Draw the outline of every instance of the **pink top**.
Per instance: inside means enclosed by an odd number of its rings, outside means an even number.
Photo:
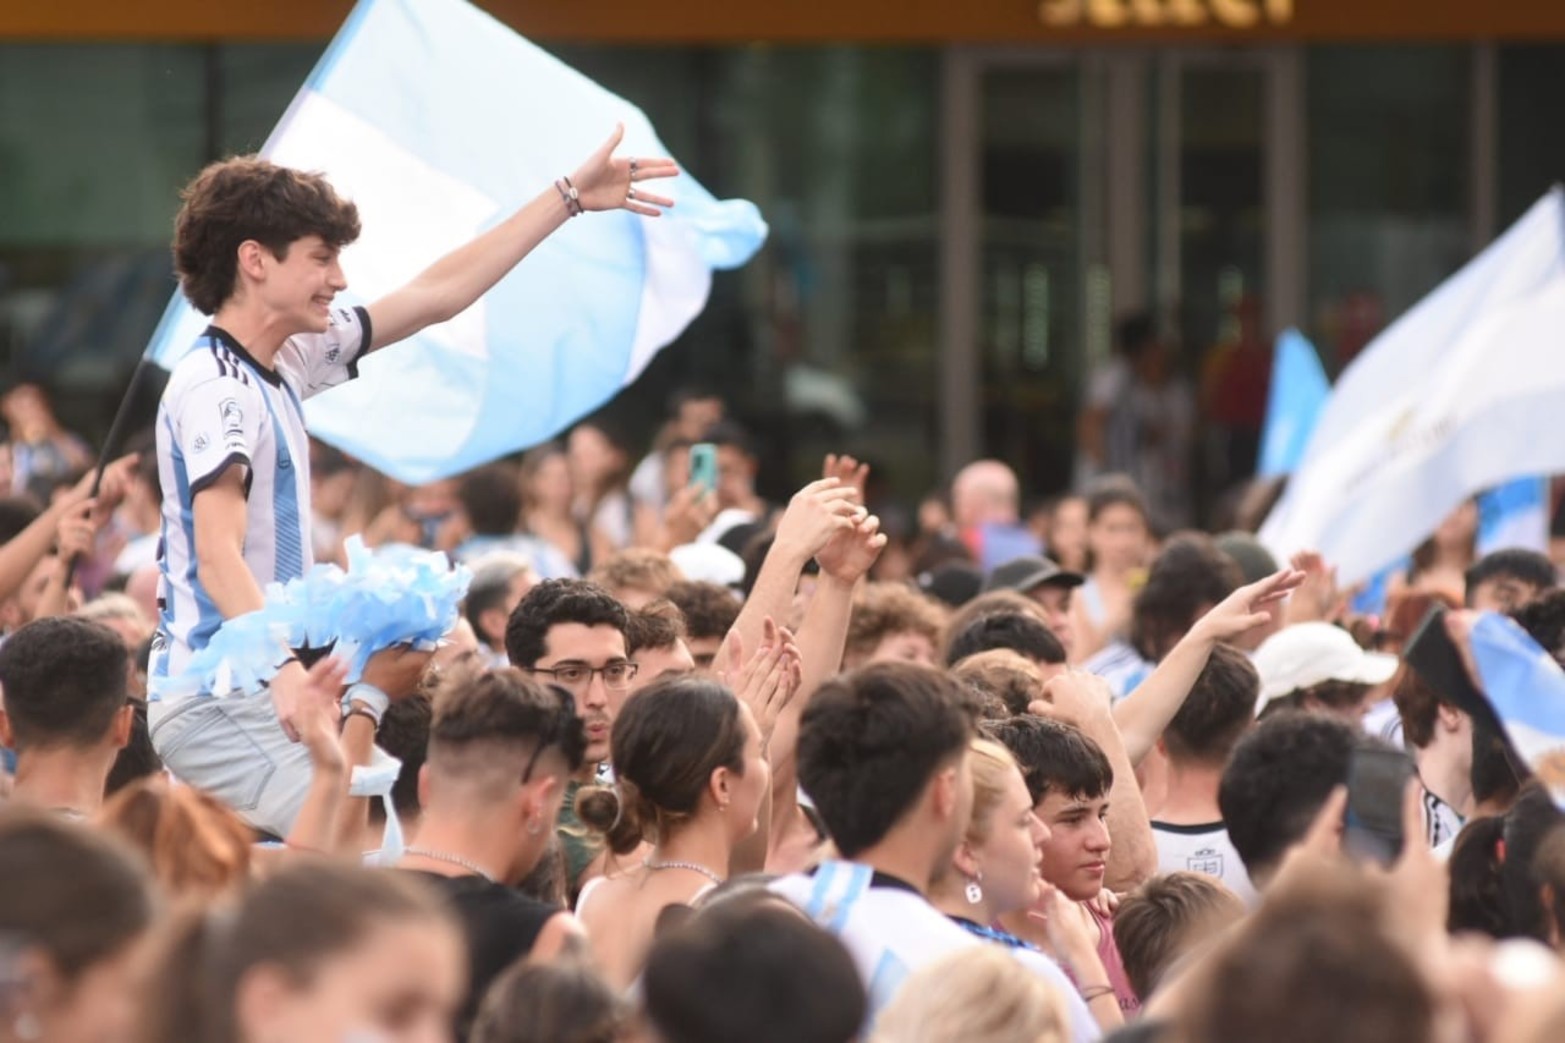
[[[1100,937],[1097,950],[1108,976],[1108,984],[1112,986],[1121,1009],[1127,1020],[1140,1010],[1141,1002],[1130,983],[1112,931],[1112,919],[1101,915],[1089,904],[1086,909],[1099,928]]]

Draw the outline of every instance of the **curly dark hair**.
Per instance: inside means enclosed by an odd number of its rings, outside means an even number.
[[[72,616],[56,616],[37,620],[15,631],[0,648],[0,684],[4,687],[6,709],[17,750],[35,747],[90,747],[106,738],[128,701],[128,652],[120,637],[103,624]]]
[[[624,606],[603,588],[587,580],[555,579],[539,583],[523,598],[509,618],[505,634],[506,651],[512,665],[531,670],[547,653],[547,637],[549,630],[557,624],[576,623],[587,626],[610,625],[625,635],[629,626],[628,613]]]
[[[212,315],[235,293],[238,271],[237,250],[244,241],[256,240],[280,260],[285,260],[291,243],[313,234],[335,249],[356,241],[361,229],[357,207],[339,196],[323,175],[288,169],[256,156],[240,156],[207,166],[181,193],[182,206],[176,218],[173,251],[174,266],[183,292],[197,310]]]

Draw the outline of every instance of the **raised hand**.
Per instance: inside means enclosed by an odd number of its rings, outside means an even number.
[[[1269,621],[1271,617],[1265,610],[1266,606],[1280,601],[1306,581],[1306,574],[1289,567],[1253,583],[1239,588],[1207,613],[1191,629],[1192,634],[1216,642],[1232,640]]]
[[[842,484],[854,486],[862,503],[867,481],[870,471],[869,465],[860,462],[850,455],[827,454],[824,460],[822,478],[837,478]]]
[[[715,494],[701,486],[687,485],[676,491],[671,497],[663,515],[662,524],[662,542],[666,550],[693,542],[715,519],[718,508]]]
[[[1334,622],[1346,611],[1348,596],[1338,587],[1336,566],[1328,566],[1322,555],[1314,551],[1301,551],[1294,555],[1291,562],[1292,569],[1303,574],[1305,578],[1290,598],[1286,613],[1288,624],[1319,621]]]
[[[729,665],[721,676],[740,700],[749,706],[760,730],[763,752],[767,748],[781,713],[798,693],[802,680],[801,655],[792,633],[767,617],[762,642],[753,655],[746,658],[737,635],[729,644]]]
[[[346,769],[346,760],[340,742],[341,713],[339,699],[347,674],[347,665],[331,656],[316,662],[305,675],[293,720],[300,741],[306,748],[314,770],[340,773]]]
[[[679,170],[673,159],[638,157],[617,158],[613,155],[624,137],[624,125],[620,123],[606,142],[584,161],[572,177],[571,181],[577,192],[578,201],[584,210],[601,211],[623,209],[648,217],[660,217],[663,209],[674,207],[674,199],[646,191],[642,182],[678,176]]]
[[[396,644],[383,649],[372,655],[366,664],[362,677],[363,682],[383,691],[394,703],[406,699],[419,691],[421,682],[434,655],[434,650],[418,650],[407,644]]]
[[[825,574],[840,582],[851,585],[868,573],[878,559],[889,538],[879,531],[879,518],[869,514],[851,528],[840,531],[816,554],[816,560]]]
[[[57,527],[56,541],[59,559],[66,562],[90,555],[95,545],[98,528],[95,518],[96,501],[88,500],[72,508],[60,521]]]
[[[792,498],[778,526],[775,545],[796,550],[807,558],[817,556],[838,533],[854,529],[867,517],[867,512],[860,503],[856,489],[834,477],[820,480],[807,485]]]
[[[1070,671],[1056,676],[1045,685],[1044,699],[1029,703],[1029,713],[1054,719],[1080,727],[1086,722],[1109,714],[1113,699],[1113,693],[1107,682],[1097,676],[1079,671]]]

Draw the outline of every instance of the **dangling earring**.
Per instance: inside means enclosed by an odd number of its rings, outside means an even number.
[[[973,905],[977,905],[981,903],[983,899],[983,893],[981,887],[981,872],[977,876],[969,880],[965,888],[965,897],[969,904]]]
[[[19,1040],[28,1041],[34,1041],[42,1038],[41,1026],[35,1015],[29,1011],[24,1011],[16,1017],[13,1023],[13,1033]]]

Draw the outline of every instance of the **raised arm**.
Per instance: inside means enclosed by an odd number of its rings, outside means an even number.
[[[1156,669],[1131,695],[1115,704],[1112,715],[1122,737],[1131,764],[1138,768],[1182,706],[1205,666],[1215,645],[1237,638],[1270,620],[1265,607],[1284,598],[1304,581],[1305,573],[1287,568],[1252,584],[1240,588],[1198,620]]]
[[[368,307],[375,339],[367,351],[405,339],[428,326],[446,321],[468,308],[577,211],[572,208],[594,211],[624,209],[648,217],[658,217],[674,200],[645,191],[641,182],[677,176],[678,168],[671,159],[614,158],[624,132],[621,124],[604,144],[597,149],[568,180],[576,195],[573,200],[551,185],[504,222],[436,261],[409,283]]]
[[[799,578],[805,565],[823,549],[836,533],[852,528],[867,514],[859,503],[857,489],[834,478],[813,482],[794,495],[779,524],[773,544],[763,563],[754,586],[716,659],[721,664],[729,661],[729,642],[737,637],[744,649],[754,649],[762,642],[765,620],[787,620]]]
[[[74,511],[89,502],[93,475],[89,473],[71,490],[58,497],[32,523],[0,548],[0,601],[7,599],[19,589],[37,564],[50,550],[56,540],[61,522]],[[100,519],[118,503],[118,496],[110,499],[111,490],[123,488],[123,483],[130,470],[134,468],[137,457],[133,454],[116,461],[106,469],[102,488],[96,503],[96,513]]]

